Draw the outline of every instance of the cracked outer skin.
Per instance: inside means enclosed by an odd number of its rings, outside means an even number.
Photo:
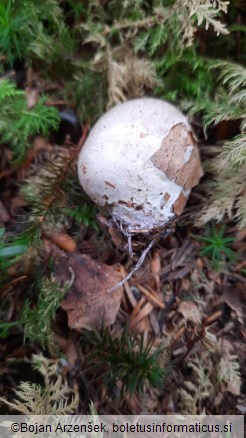
[[[79,179],[84,190],[97,205],[107,208],[113,218],[123,224],[129,233],[148,231],[162,227],[171,219],[182,212],[192,187],[196,185],[203,174],[198,149],[187,119],[177,108],[167,102],[153,98],[139,98],[117,105],[102,116],[92,129],[80,153],[78,164]]]

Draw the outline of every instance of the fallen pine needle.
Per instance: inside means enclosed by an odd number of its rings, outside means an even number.
[[[135,315],[139,313],[142,306],[145,302],[145,298],[143,297],[142,297],[137,304],[133,310],[131,314],[130,319],[131,321],[135,316]]]
[[[164,303],[159,300],[156,296],[147,290],[147,289],[140,285],[137,285],[137,288],[149,299],[147,300],[151,301],[153,305],[154,304],[158,306],[159,308],[164,309],[165,307]]]
[[[153,309],[154,308],[152,304],[148,302],[145,305],[132,321],[131,321],[129,325],[131,329],[135,326],[147,316]]]
[[[219,319],[222,315],[222,311],[219,310],[217,311],[205,319],[204,324],[206,326],[210,325]]]
[[[126,295],[132,307],[135,308],[136,304],[137,306],[137,302],[135,298],[136,297],[134,297],[130,287],[128,281],[125,281],[124,287]],[[126,276],[126,275],[124,267],[121,264],[120,269],[123,280]]]

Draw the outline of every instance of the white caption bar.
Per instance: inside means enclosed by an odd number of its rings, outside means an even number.
[[[59,437],[66,438],[124,438],[128,437],[135,438],[162,438],[160,437],[171,438],[178,437],[187,438],[206,437],[217,438],[221,437],[228,438],[244,438],[244,418],[242,415],[234,416],[193,416],[175,415],[171,416],[151,415],[127,416],[102,416],[98,415],[76,416],[69,415],[23,416],[6,416],[0,416],[0,438],[55,438]]]

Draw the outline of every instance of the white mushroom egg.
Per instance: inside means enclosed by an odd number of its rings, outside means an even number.
[[[191,128],[187,119],[176,107],[159,99],[145,97],[128,101],[112,108],[101,117],[92,129],[80,153],[78,165],[79,179],[84,190],[96,204],[107,209],[113,219],[124,227],[128,233],[148,232],[161,228],[177,215],[181,214],[192,187],[196,185],[203,174],[198,149]]]

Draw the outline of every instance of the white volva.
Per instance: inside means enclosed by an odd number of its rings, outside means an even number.
[[[161,227],[175,215],[180,213],[190,192],[190,188],[199,181],[193,181],[187,188],[185,183],[189,175],[189,167],[186,171],[187,164],[191,161],[194,169],[194,158],[199,170],[199,176],[194,179],[198,180],[202,173],[200,165],[199,154],[195,158],[192,150],[197,147],[191,135],[191,128],[185,116],[171,104],[154,98],[138,98],[116,106],[103,115],[92,129],[80,153],[78,166],[79,178],[84,190],[97,205],[107,207],[113,218],[121,223],[126,227],[128,232],[149,231],[156,227]],[[182,185],[173,174],[174,170],[182,174]],[[170,136],[171,130],[178,125],[179,132]],[[187,173],[187,178],[183,177],[184,169]],[[180,143],[178,147],[174,150],[175,143]],[[181,207],[179,204],[182,197]],[[175,209],[175,205],[180,206]]]

